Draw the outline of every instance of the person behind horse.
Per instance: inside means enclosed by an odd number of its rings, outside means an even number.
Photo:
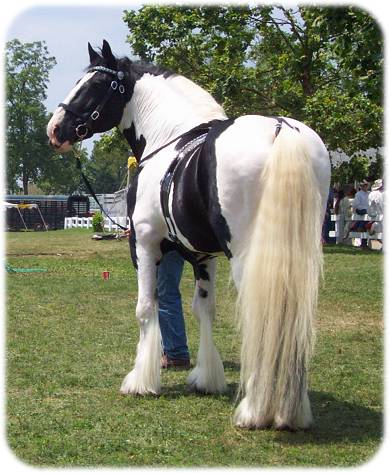
[[[170,251],[162,257],[158,267],[157,283],[158,303],[158,310],[160,329],[162,339],[163,353],[161,361],[161,367],[167,369],[173,368],[178,369],[190,369],[190,358],[187,341],[180,289],[180,282],[182,275],[184,263],[183,257],[176,251]]]
[[[184,259],[177,251],[168,251],[162,258],[158,266],[157,279],[158,313],[162,343],[163,355],[161,359],[161,367],[164,369],[190,369],[190,356],[187,341],[180,289],[180,285],[184,264]],[[125,232],[127,238],[130,238],[130,229]]]

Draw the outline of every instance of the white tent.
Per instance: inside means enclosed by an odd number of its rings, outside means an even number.
[[[3,205],[6,208],[15,208],[17,209],[24,226],[26,230],[28,229],[24,220],[21,211],[20,213],[20,209],[37,209],[38,212],[40,216],[44,226],[47,231],[48,227],[45,221],[38,205],[39,204],[31,203],[17,203],[19,204],[14,203],[6,202],[4,200]]]

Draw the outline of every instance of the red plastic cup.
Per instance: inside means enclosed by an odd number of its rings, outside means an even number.
[[[108,271],[104,271],[102,272],[103,280],[108,280],[110,277],[110,272]]]

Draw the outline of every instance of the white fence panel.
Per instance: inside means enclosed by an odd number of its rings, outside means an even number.
[[[64,229],[77,228],[92,228],[92,217],[66,217],[64,220]],[[120,225],[129,228],[130,226],[129,218],[124,216],[119,216],[117,217],[112,217],[112,220],[116,223],[114,223],[107,218],[104,218],[104,229],[110,231],[118,231],[122,229],[117,225]]]
[[[354,238],[371,240],[378,240],[376,239],[382,240],[383,238],[382,232],[380,233],[376,233],[372,235],[367,232],[357,232],[349,231],[349,238]],[[350,218],[346,218],[346,221],[357,221],[378,222],[382,222],[384,217],[372,218],[368,214],[362,215],[353,214]],[[331,216],[331,221],[335,221],[335,230],[331,230],[329,233],[329,237],[337,237],[339,233],[340,229],[339,220],[341,216],[333,214]]]

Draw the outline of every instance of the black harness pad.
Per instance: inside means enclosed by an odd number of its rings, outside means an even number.
[[[211,121],[209,130],[194,129],[180,139],[176,147],[177,155],[169,167],[161,183],[161,192],[160,197],[163,214],[168,228],[170,240],[186,250],[190,251],[178,240],[176,225],[180,232],[197,252],[204,254],[224,252],[228,257],[232,257],[227,244],[231,238],[230,231],[222,214],[218,198],[216,174],[215,140],[235,120]],[[169,199],[172,192],[172,216],[169,207]]]

